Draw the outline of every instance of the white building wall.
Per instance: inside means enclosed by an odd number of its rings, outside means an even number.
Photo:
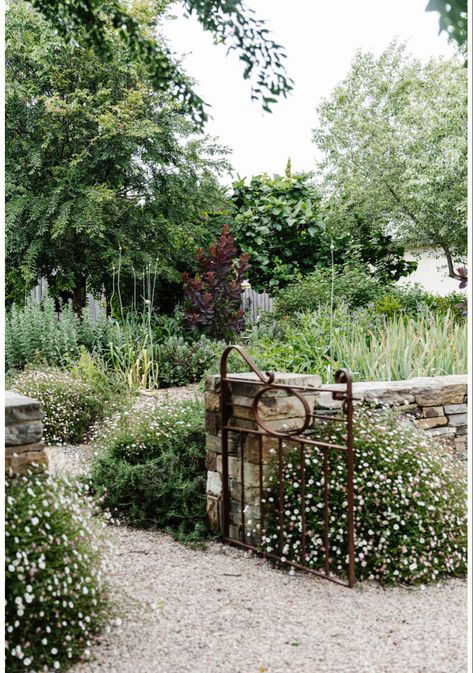
[[[427,291],[443,296],[448,294],[453,291],[467,292],[466,288],[463,290],[459,290],[459,281],[448,276],[448,271],[445,256],[441,249],[427,248],[420,248],[415,250],[406,252],[404,259],[411,261],[417,261],[418,267],[410,276],[403,278],[399,281],[399,285],[409,285],[414,283],[418,283]],[[454,264],[454,268],[463,265],[459,262]]]

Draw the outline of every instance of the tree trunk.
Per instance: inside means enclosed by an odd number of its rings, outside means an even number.
[[[73,292],[73,308],[75,313],[81,318],[82,316],[83,307],[85,303],[85,291],[86,287],[85,278],[82,276],[76,276],[75,281],[75,286]]]

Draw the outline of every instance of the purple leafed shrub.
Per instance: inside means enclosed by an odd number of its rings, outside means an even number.
[[[238,258],[233,236],[230,232],[229,225],[225,225],[217,244],[212,244],[207,254],[201,249],[197,249],[197,256],[200,267],[200,273],[194,278],[190,278],[187,273],[182,274],[182,278],[185,288],[185,295],[188,306],[185,312],[187,324],[192,330],[205,332],[208,336],[219,339],[230,340],[244,329],[244,312],[241,306],[242,283],[249,268],[249,255],[245,253]]]

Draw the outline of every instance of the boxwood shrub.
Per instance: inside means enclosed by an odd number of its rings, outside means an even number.
[[[168,531],[181,538],[198,539],[206,533],[206,480],[204,414],[202,402],[186,402],[130,414],[126,412],[105,424],[104,430],[96,442],[95,448],[98,454],[92,468],[91,479],[93,487],[102,498],[104,505],[116,516],[135,526],[144,527],[157,527]]]
[[[356,415],[354,429],[355,465],[354,487],[355,493],[355,562],[357,579],[377,580],[383,583],[426,583],[454,576],[464,576],[466,572],[467,540],[467,505],[466,472],[461,462],[408,421],[400,419],[398,414],[365,409]],[[320,449],[307,447],[305,457],[305,510],[307,537],[304,560],[301,551],[301,475],[299,450],[289,448],[285,459],[283,496],[284,526],[281,546],[277,516],[268,516],[263,548],[269,552],[277,550],[289,560],[305,563],[313,569],[323,569],[323,457]],[[346,576],[348,540],[346,531],[347,519],[346,461],[344,452],[332,450],[330,454],[329,489],[330,509],[329,530],[331,569],[335,575]],[[319,432],[319,438],[342,442],[340,426],[329,421],[326,429]],[[277,489],[270,486],[265,501],[279,506]],[[276,465],[270,483],[277,484]]]

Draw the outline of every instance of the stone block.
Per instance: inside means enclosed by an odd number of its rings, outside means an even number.
[[[42,439],[43,429],[43,423],[39,420],[34,420],[30,421],[25,421],[5,426],[5,444],[9,446],[36,443]]]
[[[417,403],[421,406],[429,406],[457,404],[463,403],[466,388],[466,384],[450,384],[439,382],[434,378],[429,382],[422,386],[414,386],[412,390]]]
[[[206,434],[206,450],[213,451],[217,453],[221,453],[221,436],[208,432]]]
[[[445,408],[445,413],[446,415],[457,414],[467,414],[468,410],[467,404],[462,403],[464,404],[456,404],[446,405]]]
[[[455,428],[456,432],[456,436],[462,436],[467,435],[468,431],[468,426],[466,425],[462,426],[459,426]]]
[[[455,428],[448,426],[443,426],[445,427],[440,427],[428,429],[424,431],[433,437],[440,437],[455,436]]]
[[[14,453],[5,456],[5,471],[12,476],[19,476],[24,475],[29,471],[44,471],[48,465],[48,459],[45,450],[39,451],[27,451],[19,453]]]
[[[245,505],[247,505],[259,507],[260,501],[260,492],[258,487],[245,484],[244,493],[244,501]],[[240,481],[233,479],[229,479],[229,489],[230,495],[233,500],[241,501],[242,491],[242,486]]]
[[[436,417],[427,418],[419,420],[418,423],[419,427],[424,428],[422,429],[434,428],[447,425],[448,419],[444,416],[434,416]]]
[[[205,427],[206,431],[212,434],[217,435],[220,428],[220,420],[218,412],[206,410],[205,413]]]
[[[273,460],[277,455],[279,443],[278,438],[265,435],[261,436],[261,441],[259,435],[248,434],[243,448],[245,461],[258,464],[260,459],[259,450],[259,443],[262,442],[262,462],[266,464]]]
[[[221,474],[216,471],[208,471],[207,476],[207,494],[215,496],[220,496],[222,492],[222,483]]]
[[[220,395],[216,393],[207,391],[204,394],[204,403],[206,410],[211,411],[219,411],[220,407]]]
[[[209,523],[211,530],[215,532],[220,531],[221,527],[220,508],[220,502],[218,498],[211,496],[207,496],[207,515]]]
[[[453,414],[449,415],[448,419],[449,425],[455,427],[467,425],[468,421],[468,417],[466,413],[462,414]]]
[[[11,425],[19,422],[37,420],[42,420],[42,413],[41,404],[32,398],[8,391],[5,394],[5,425]]]
[[[445,408],[445,414],[444,412],[444,407],[442,406],[429,406],[422,409],[423,415],[426,418],[440,417],[445,415],[447,412]]]
[[[206,464],[207,470],[213,472],[217,471],[217,453],[213,451],[207,449],[206,454]]]
[[[44,451],[44,442],[36,442],[36,443],[17,445],[5,446],[5,455],[7,456],[15,454],[19,454],[30,451],[36,452],[40,451]]]

